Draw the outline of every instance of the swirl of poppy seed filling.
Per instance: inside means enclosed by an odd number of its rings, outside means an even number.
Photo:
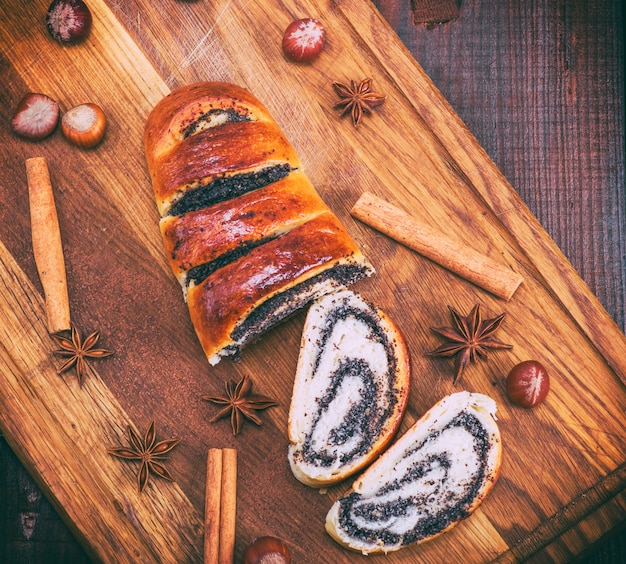
[[[436,534],[469,515],[469,509],[484,485],[490,447],[488,435],[478,419],[470,413],[464,411],[455,416],[447,425],[431,434],[427,439],[406,453],[401,463],[394,466],[390,471],[385,485],[375,492],[365,497],[355,491],[340,500],[339,517],[339,526],[351,537],[372,545],[397,546],[409,545]]]
[[[329,312],[318,342],[318,353],[315,359],[312,380],[319,379],[318,389],[323,392],[314,399],[318,412],[310,414],[311,422],[299,452],[293,452],[294,457],[311,466],[331,469],[341,467],[368,454],[391,415],[398,400],[394,387],[396,372],[396,360],[390,343],[370,311],[344,305]],[[353,343],[367,343],[367,349],[354,348]],[[331,356],[334,370],[328,370],[329,360]]]
[[[236,350],[246,344],[257,335],[265,331],[314,300],[338,288],[350,285],[368,274],[366,267],[358,264],[349,264],[336,266],[268,299],[253,310],[234,330],[231,336],[236,343]]]

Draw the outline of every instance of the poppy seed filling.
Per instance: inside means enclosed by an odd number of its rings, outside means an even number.
[[[335,370],[329,376],[329,382],[322,396],[316,399],[318,410],[313,418],[311,428],[304,438],[300,452],[293,455],[310,465],[329,468],[338,464],[344,465],[369,453],[386,425],[398,401],[395,383],[397,364],[392,345],[378,325],[376,318],[367,311],[343,304],[329,312],[316,346],[318,351],[314,364],[313,374],[319,371],[322,356],[326,348],[334,344],[330,342],[336,323],[350,318],[364,327],[369,340],[382,346],[386,357],[385,382],[381,382],[365,358],[347,356],[340,359]],[[314,438],[319,426],[331,424],[326,442],[320,444]]]
[[[221,255],[216,260],[201,264],[190,269],[187,274],[186,285],[197,285],[217,270],[235,261],[244,256],[255,248],[277,237],[267,237],[254,241],[239,245],[234,249]]]
[[[202,114],[197,118],[181,132],[182,139],[185,139],[205,129],[226,123],[233,122],[241,122],[252,121],[251,116],[238,112],[232,108],[227,109],[215,108]]]
[[[358,492],[353,492],[340,500],[339,525],[349,536],[374,545],[381,543],[387,546],[408,545],[438,533],[453,523],[468,516],[471,506],[484,485],[487,461],[491,447],[489,437],[481,423],[473,414],[464,411],[456,415],[446,426],[432,432],[427,439],[406,453],[405,458],[410,461],[402,474],[393,478],[371,497],[365,499]],[[465,445],[462,454],[455,459],[456,452],[449,444],[461,444]],[[407,526],[404,521],[412,523]]]
[[[241,347],[254,337],[268,329],[303,307],[313,300],[328,292],[330,287],[336,288],[354,283],[366,275],[366,268],[361,265],[347,264],[349,265],[339,265],[322,273],[270,298],[257,307],[237,326],[231,335],[232,339]]]
[[[291,170],[290,164],[285,164],[267,166],[258,171],[243,173],[232,176],[219,177],[206,184],[186,191],[182,197],[173,203],[167,215],[172,216],[178,216],[190,212],[199,210],[237,197],[275,182],[287,176]]]

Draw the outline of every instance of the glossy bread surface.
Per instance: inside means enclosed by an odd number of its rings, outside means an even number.
[[[235,208],[230,200],[179,216],[166,216],[161,221],[161,229],[172,268],[177,277],[183,276],[192,266],[210,262],[227,253],[232,253],[241,248],[255,246],[266,239],[277,236],[329,209],[302,172],[294,172],[285,178],[269,185],[239,197]]]
[[[153,108],[146,122],[144,137],[145,152],[161,222],[161,231],[171,268],[182,287],[196,333],[209,361],[215,365],[223,355],[236,355],[243,345],[310,301],[326,292],[370,274],[372,270],[345,228],[320,197],[304,173],[294,149],[265,108],[250,92],[233,84],[205,82],[184,86],[165,97]],[[264,307],[253,322],[249,319],[255,310]]]

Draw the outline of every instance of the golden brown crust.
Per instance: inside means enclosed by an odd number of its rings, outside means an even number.
[[[148,116],[144,133],[145,153],[161,220],[161,230],[172,269],[187,296],[191,318],[209,360],[214,364],[221,356],[235,354],[246,339],[233,337],[232,333],[258,305],[302,282],[307,282],[300,295],[299,307],[322,291],[322,284],[312,284],[311,279],[340,265],[348,265],[328,287],[338,286],[342,273],[347,284],[372,273],[372,269],[345,230],[319,197],[303,173],[295,151],[266,108],[247,90],[232,84],[216,82],[203,82],[179,88],[161,100]],[[255,327],[257,334],[269,327],[274,319],[280,320],[286,309],[283,303],[277,309],[266,308],[264,322]]]
[[[272,121],[271,116],[265,107],[247,90],[236,85],[223,82],[200,82],[178,88],[165,97],[154,107],[147,120],[144,131],[144,144],[149,166],[152,169],[152,161],[181,141],[190,125],[201,116],[212,110],[232,110],[242,115],[247,115],[256,121]]]
[[[174,274],[184,283],[185,273],[191,268],[210,262],[227,253],[258,244],[265,239],[274,237],[329,210],[306,176],[301,172],[292,174],[274,183],[239,197],[235,208],[231,200],[179,216],[162,218],[161,229],[167,253]]]
[[[164,98],[157,104],[148,117],[144,131],[145,152],[160,215],[168,213],[170,207],[184,192],[210,182],[215,178],[254,170],[260,167],[286,163],[297,169],[300,164],[296,153],[265,107],[247,90],[236,85],[219,82],[203,82],[181,87]],[[246,121],[234,121],[218,127],[193,127],[213,111],[228,112]]]
[[[294,150],[275,123],[264,122],[234,122],[206,130],[186,138],[159,157],[155,159],[151,168],[153,185],[158,206],[161,214],[167,213],[169,206],[179,198],[184,192],[207,184],[216,178],[258,170],[262,167],[287,164],[292,168],[298,168],[299,162]]]
[[[347,257],[360,255],[359,251],[337,218],[332,213],[327,212],[271,241],[254,249],[249,253],[215,272],[197,286],[189,288],[187,296],[191,319],[207,357],[211,358],[223,348],[234,344],[231,334],[241,320],[246,318],[258,305],[276,294],[287,290],[299,283],[311,278]]]

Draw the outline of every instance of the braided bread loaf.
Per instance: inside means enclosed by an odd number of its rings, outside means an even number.
[[[161,219],[161,231],[172,270],[181,284],[196,333],[210,363],[215,364],[224,356],[236,356],[244,345],[313,299],[370,275],[373,270],[341,223],[321,199],[303,171],[295,151],[265,107],[248,91],[233,84],[214,82],[202,82],[183,87],[172,92],[157,104],[148,117],[144,133],[145,154]]]
[[[445,397],[424,415],[354,482],[351,489],[331,507],[326,519],[326,531],[341,545],[362,553],[391,552],[408,545],[422,543],[446,532],[475,511],[489,493],[499,476],[502,452],[500,433],[495,421],[496,403],[490,398],[482,394],[459,392]]]

